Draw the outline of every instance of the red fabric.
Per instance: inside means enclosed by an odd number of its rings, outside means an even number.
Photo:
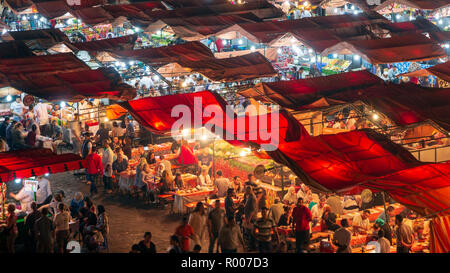
[[[16,12],[20,12],[25,10],[29,8],[33,5],[33,2],[30,0],[5,0],[6,4],[14,11]]]
[[[193,153],[192,149],[184,146],[183,145],[181,151],[182,155],[177,158],[178,163],[181,164],[191,165],[192,164],[198,164],[198,162],[197,158]],[[182,157],[182,161],[181,159]]]
[[[25,142],[26,144],[32,146],[30,147],[34,147],[36,143],[36,133],[31,131],[29,133],[28,131],[27,137],[26,135]]]
[[[71,11],[71,8],[68,6],[66,1],[62,0],[57,0],[59,1],[55,1],[35,2],[34,4],[39,13],[43,16],[48,19],[53,19],[62,16],[67,13]]]
[[[192,226],[191,226],[188,224],[187,224],[183,226],[180,226],[176,229],[175,234],[176,235],[180,237],[182,246],[181,246],[183,251],[185,252],[189,252],[190,250],[190,238],[194,233]]]
[[[114,38],[99,40],[92,41],[79,43],[73,43],[72,45],[79,50],[90,51],[88,52],[96,51],[121,50],[127,50],[132,49],[137,38],[136,34],[131,35]]]
[[[432,219],[430,227],[430,253],[450,253],[450,238],[449,234],[450,230],[450,215],[442,217],[436,217]]]
[[[86,167],[86,162],[80,158],[80,156],[71,153],[69,154],[65,154],[57,155],[48,149],[28,149],[24,150],[7,152],[0,153],[0,182],[6,182],[14,180],[16,178],[22,179],[32,177],[34,172],[35,176],[43,175],[50,172],[52,173],[65,172],[66,170],[65,165],[68,171],[75,170]]]
[[[215,57],[210,50],[206,46],[199,42],[187,42],[187,43],[178,45],[161,47],[157,48],[151,48],[135,50],[118,51],[114,51],[115,54],[121,57],[125,58],[136,59],[148,64],[154,65],[170,63],[180,61],[198,61],[207,59]]]
[[[34,56],[32,52],[24,42],[20,41],[11,41],[7,42],[4,42],[0,43],[0,59],[11,59],[27,57]]]
[[[96,153],[92,153],[87,156],[86,155],[87,169],[87,173],[93,175],[98,174],[102,174],[103,168],[102,161],[101,157],[97,154]]]
[[[302,207],[295,206],[292,213],[292,218],[293,222],[295,225],[295,231],[304,231],[309,230],[310,226],[309,227],[309,223],[312,219],[312,215],[310,209],[305,206],[300,206]]]

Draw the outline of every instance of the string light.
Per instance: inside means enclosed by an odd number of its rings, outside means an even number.
[[[6,99],[8,102],[12,101],[12,96],[11,95],[7,95]]]
[[[378,120],[379,116],[377,114],[373,114],[372,118],[375,120]]]

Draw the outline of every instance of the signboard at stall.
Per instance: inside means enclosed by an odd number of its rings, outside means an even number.
[[[26,191],[35,192],[37,192],[38,188],[38,181],[34,179],[26,179],[24,185]]]

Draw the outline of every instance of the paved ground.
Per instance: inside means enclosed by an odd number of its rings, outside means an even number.
[[[109,195],[103,195],[103,186],[98,187],[99,195],[93,199],[95,205],[103,204],[110,218],[110,234],[109,238],[110,252],[117,253],[129,252],[132,245],[142,240],[143,234],[147,231],[153,232],[153,241],[155,244],[158,252],[166,252],[169,246],[169,238],[173,233],[180,222],[182,216],[172,215],[169,214],[169,209],[164,209],[152,208],[148,205],[144,205],[143,200],[135,200],[127,196]],[[50,179],[53,192],[60,190],[64,190],[66,197],[64,201],[68,204],[73,197],[76,191],[80,191],[84,194],[88,194],[90,186],[84,183],[71,173],[61,173],[52,175]],[[206,249],[206,242],[203,248]]]

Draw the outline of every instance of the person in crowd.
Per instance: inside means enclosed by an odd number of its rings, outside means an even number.
[[[258,212],[258,205],[256,196],[251,186],[247,186],[246,188],[244,202],[243,214],[245,217],[245,221],[243,224],[245,235],[249,238],[250,242],[249,241],[250,248],[254,249],[256,244],[255,239],[252,235],[252,226]]]
[[[290,226],[292,222],[291,211],[291,207],[286,205],[286,206],[283,207],[283,213],[280,217],[278,221],[277,226]]]
[[[55,230],[56,236],[55,234],[57,248],[59,253],[64,253],[69,239],[70,233],[69,223],[70,221],[70,214],[65,210],[65,206],[62,202],[58,206],[58,213],[55,215],[54,220]]]
[[[205,209],[204,205],[202,202],[198,202],[194,210],[190,215],[189,220],[189,224],[193,229],[194,232],[193,237],[194,243],[197,244],[202,245],[202,242],[206,232],[207,224],[207,220],[208,218]]]
[[[10,123],[10,119],[9,117],[5,117],[3,122],[0,125],[0,138],[6,140],[6,129]]]
[[[173,180],[169,175],[169,172],[165,170],[164,170],[161,176],[160,181],[160,182],[162,185],[160,189],[160,193],[163,193],[171,191],[174,189]]]
[[[209,253],[213,253],[214,247],[218,238],[220,229],[222,228],[224,220],[225,214],[224,210],[221,209],[221,202],[218,198],[214,204],[214,209],[211,210],[208,215],[208,220],[207,222],[209,237],[210,242],[208,251]],[[219,248],[219,244],[217,244],[217,253]]]
[[[252,174],[248,174],[248,181],[245,182],[245,186],[250,186],[255,187],[259,186],[256,184],[256,179],[254,175]]]
[[[189,239],[195,240],[194,239],[194,232],[193,227],[188,223],[188,219],[185,215],[182,220],[182,224],[176,228],[175,235],[176,241],[172,236],[171,238],[171,245],[174,246],[178,246],[179,249],[181,244],[181,250],[184,252],[189,252],[190,250],[190,243]],[[177,243],[176,245],[172,243]],[[179,252],[174,252],[177,253],[181,253]]]
[[[374,225],[374,229],[378,231],[381,230],[383,230],[383,235],[392,245],[392,231],[388,223],[379,218],[375,221]]]
[[[363,233],[363,234],[368,232],[370,228],[370,222],[369,220],[370,212],[369,210],[365,210],[361,213],[357,213],[354,217],[352,221],[353,231],[357,233]]]
[[[215,187],[217,191],[217,196],[220,198],[225,197],[227,192],[227,191],[230,187],[231,186],[229,181],[227,178],[223,177],[223,174],[221,170],[218,170],[216,173],[217,176],[214,182]]]
[[[388,71],[388,80],[394,83],[398,84],[400,80],[399,79],[398,77],[397,77],[400,73],[396,66],[394,64]]]
[[[208,167],[204,166],[202,166],[201,173],[198,177],[198,185],[202,187],[206,187],[207,186],[212,185],[212,182],[210,177],[208,173]]]
[[[315,205],[311,208],[312,220],[312,226],[314,226],[318,223],[319,223],[323,214],[323,212],[325,205],[326,200],[325,197],[321,197],[319,203]]]
[[[15,213],[16,207],[15,205],[11,203],[12,204],[8,204],[7,208],[8,216],[4,222],[0,220],[0,224],[2,224],[4,234],[6,234],[6,248],[8,253],[15,253],[15,241],[18,235],[17,220],[17,216]]]
[[[246,249],[243,237],[241,231],[239,227],[235,221],[235,217],[232,215],[227,217],[227,221],[222,227],[219,232],[218,241],[219,246],[220,244],[221,252],[224,253],[236,253],[239,245],[240,244],[245,252]]]
[[[202,154],[197,156],[199,168],[202,170],[203,170],[205,166],[207,168],[207,172],[209,175],[212,165],[212,157],[209,153],[208,150],[208,148],[204,148],[202,152]]]
[[[47,131],[47,128],[46,128],[49,123],[49,111],[53,110],[52,109],[52,106],[48,104],[42,103],[42,100],[39,100],[39,103],[35,105],[34,109],[33,110],[36,120],[40,127],[41,134],[46,135]]]
[[[129,253],[135,253],[133,254],[141,253],[140,248],[138,245],[139,244],[133,244],[131,249]]]
[[[155,244],[151,241],[152,239],[152,233],[150,232],[145,232],[144,237],[144,239],[139,242],[138,245],[139,251],[140,253],[155,254],[157,253]]]
[[[388,206],[386,209],[386,211],[384,211],[378,216],[378,219],[382,219],[384,222],[389,223],[389,219],[391,219],[391,217],[394,217],[394,210],[395,210],[393,206]],[[386,218],[386,213],[387,211],[387,216]]]
[[[121,148],[122,142],[118,137],[112,137],[112,142],[109,144],[111,149],[114,151],[118,148]]]
[[[253,230],[253,236],[257,239],[259,252],[262,253],[272,253],[272,233],[274,234],[276,239],[279,244],[280,241],[275,222],[270,218],[268,216],[268,208],[264,206],[261,210],[262,217],[257,220],[254,225]]]
[[[338,215],[343,215],[343,203],[341,199],[337,195],[333,194],[326,200],[326,204],[331,208],[331,212]]]
[[[333,231],[337,230],[340,226],[336,223],[337,217],[337,215],[331,211],[331,210],[330,206],[326,205],[325,205],[322,216],[321,221],[321,229],[322,231],[326,231],[328,230]]]
[[[26,238],[26,244],[27,248],[30,252],[34,252],[36,251],[36,247],[35,226],[36,221],[41,217],[41,213],[38,209],[36,202],[32,202],[31,205],[32,212],[26,216],[25,222]]]
[[[155,155],[152,151],[149,151],[147,154],[146,159],[148,164],[156,164],[156,160]]]
[[[350,110],[348,117],[347,116],[346,128],[350,130],[354,130],[357,129],[356,124],[358,120],[358,118],[355,110],[351,109],[353,110]]]
[[[121,139],[123,137],[124,133],[124,132],[123,128],[120,128],[117,122],[118,121],[113,121],[112,125],[112,129],[111,136],[113,138],[118,137],[116,138]]]
[[[57,211],[59,204],[63,202],[63,196],[61,192],[57,192],[59,193],[54,194],[52,199],[49,204],[41,206],[41,208],[47,207],[49,209],[49,213],[53,215],[53,216],[57,214]]]
[[[26,212],[31,212],[31,204],[33,201],[34,197],[34,193],[26,188],[24,185],[25,185],[25,180],[22,180],[22,187],[17,194],[10,192],[10,197],[11,197],[20,202],[21,210],[21,211]]]
[[[36,147],[36,139],[37,135],[36,130],[37,132],[37,126],[34,124],[33,124],[31,129],[32,130],[28,132],[26,137],[25,140],[25,144],[31,147]]]
[[[128,160],[123,153],[123,151],[119,148],[120,149],[116,149],[116,153],[117,157],[115,161],[113,162],[112,167],[114,174],[114,175],[116,178],[120,176],[120,174],[128,169]]]
[[[10,107],[11,113],[13,116],[13,120],[17,121],[15,122],[19,122],[24,119],[23,118],[24,110],[26,110],[26,108],[22,101],[20,96],[17,96],[15,101],[11,103]]]
[[[289,188],[287,192],[284,196],[283,198],[283,202],[287,204],[295,204],[297,200],[297,195],[295,191],[295,189],[293,186]]]
[[[202,248],[201,247],[200,245],[194,245],[192,253],[200,253]]]
[[[238,176],[234,176],[233,181],[234,192],[237,194],[239,193],[243,193],[244,191],[244,186],[242,185],[242,181],[240,177]]]
[[[403,223],[403,217],[400,215],[396,215],[395,218],[395,223],[397,227],[396,229],[397,247],[397,253],[409,253],[414,242],[414,233],[411,227]]]
[[[341,112],[340,112],[336,115],[336,119],[335,120],[332,128],[337,129],[347,129],[345,121],[345,117],[343,113]]]
[[[233,198],[233,196],[235,196],[234,190],[233,188],[229,188],[227,191],[227,195],[224,202],[225,212],[227,218],[232,216],[233,218],[235,215],[236,210],[237,212],[237,208],[235,205]]]
[[[5,152],[9,150],[9,148],[5,140],[4,140],[0,138],[0,152]]]
[[[381,228],[378,232],[378,237],[377,242],[379,243],[380,247],[380,253],[390,253],[390,249],[391,243],[385,236],[385,234],[383,230]]]
[[[70,128],[72,137],[71,138],[72,143],[73,147],[73,152],[76,154],[80,155],[81,153],[82,142],[81,129],[81,122],[77,120],[78,116],[76,113],[75,116],[74,121],[70,122]]]
[[[47,136],[53,139],[54,140],[58,140],[62,138],[62,128],[57,123],[57,119],[56,121],[55,119],[51,121]]]
[[[109,233],[109,219],[105,209],[103,205],[98,205],[97,208],[98,217],[98,221],[96,227],[97,230],[101,233],[104,240],[103,244],[106,249],[108,249],[108,238],[107,240]]]
[[[92,133],[88,132],[86,132],[82,134],[84,138],[83,143],[81,147],[81,157],[85,160],[87,156],[92,153],[93,145],[91,138]]]
[[[36,200],[37,206],[38,208],[42,207],[42,206],[50,203],[53,197],[51,187],[50,181],[42,175],[37,177],[38,183],[38,189],[36,193]]]
[[[262,187],[258,187],[256,188],[255,189],[255,194],[257,198],[258,211],[259,211],[264,207],[266,206],[266,192],[264,188]]]
[[[134,122],[131,118],[129,118],[129,122],[127,123],[126,130],[126,134],[127,138],[131,139],[130,140],[134,138],[135,137],[135,133]]]
[[[145,182],[145,176],[147,175],[147,171],[149,171],[149,168],[146,159],[143,157],[142,157],[136,169],[136,177],[134,186],[139,189],[145,193],[147,192],[147,185]]]
[[[277,225],[281,216],[284,212],[284,206],[280,201],[279,197],[276,197],[274,201],[274,204],[271,205],[269,209],[269,217],[274,221]]]
[[[309,73],[310,76],[313,77],[317,77],[321,76],[321,73],[319,69],[318,69],[316,64],[314,62],[311,66]]]
[[[171,168],[171,164],[169,160],[168,161],[164,155],[161,155],[160,157],[161,161],[159,163],[157,167],[157,171],[160,177],[162,175],[163,171],[166,171],[169,178],[169,180],[173,180],[173,176]]]
[[[341,222],[342,227],[341,227],[334,232],[333,237],[333,245],[337,246],[337,250],[336,253],[352,253],[351,244],[350,246],[352,233],[348,230],[349,225],[347,219],[342,219]]]
[[[179,235],[172,235],[170,238],[170,247],[168,253],[173,254],[180,254],[184,252],[182,251],[187,252],[184,250],[186,246],[185,244],[187,242],[182,240],[183,243],[181,244],[180,242]],[[187,246],[189,250],[189,237],[187,240],[188,244]],[[183,246],[183,250],[180,246],[181,245]]]
[[[25,131],[21,122],[18,122],[14,127],[12,133],[11,138],[12,136],[12,149],[15,150],[19,150],[29,148],[30,146],[25,143],[25,137],[27,136],[27,132]]]
[[[79,210],[85,206],[83,194],[80,192],[76,192],[74,197],[71,201],[70,204],[70,208],[71,216],[74,218],[78,216],[79,212]]]
[[[123,153],[127,156],[128,159],[132,159],[132,139],[127,137],[128,138],[124,138],[122,148]]]
[[[95,138],[96,138],[96,142],[100,145],[102,145],[103,144],[105,140],[109,140],[109,131],[106,127],[104,123],[100,123],[99,128],[96,133]]]
[[[6,140],[8,147],[12,148],[12,136],[13,130],[17,122],[16,120],[12,120],[7,127],[6,130],[5,134]]]
[[[359,207],[354,196],[345,196],[344,199],[343,206],[343,210],[344,214],[348,213],[355,212],[359,211]]]
[[[175,186],[179,189],[182,189],[183,187],[183,182],[182,177],[180,173],[176,173],[174,181]]]
[[[87,169],[87,180],[90,185],[90,195],[93,196],[93,195],[98,193],[98,191],[96,185],[97,182],[104,172],[101,158],[98,154],[98,148],[96,147],[94,148],[93,148],[91,153],[86,157],[86,161],[88,166]]]
[[[310,234],[309,233],[309,224],[312,219],[311,211],[303,204],[303,198],[298,198],[296,206],[293,210],[292,215],[293,223],[292,227],[295,234],[296,240],[296,248],[298,253],[302,253],[304,248],[308,249],[309,238]]]
[[[53,221],[48,217],[49,211],[47,207],[43,207],[41,211],[41,216],[38,220],[37,218],[34,229],[35,233],[35,236],[37,240],[37,253],[53,253],[53,235],[55,228]]]
[[[102,161],[103,171],[103,178],[104,188],[105,192],[110,193],[112,192],[112,184],[113,168],[112,166],[114,162],[114,153],[110,147],[109,142],[107,139],[103,141]]]

